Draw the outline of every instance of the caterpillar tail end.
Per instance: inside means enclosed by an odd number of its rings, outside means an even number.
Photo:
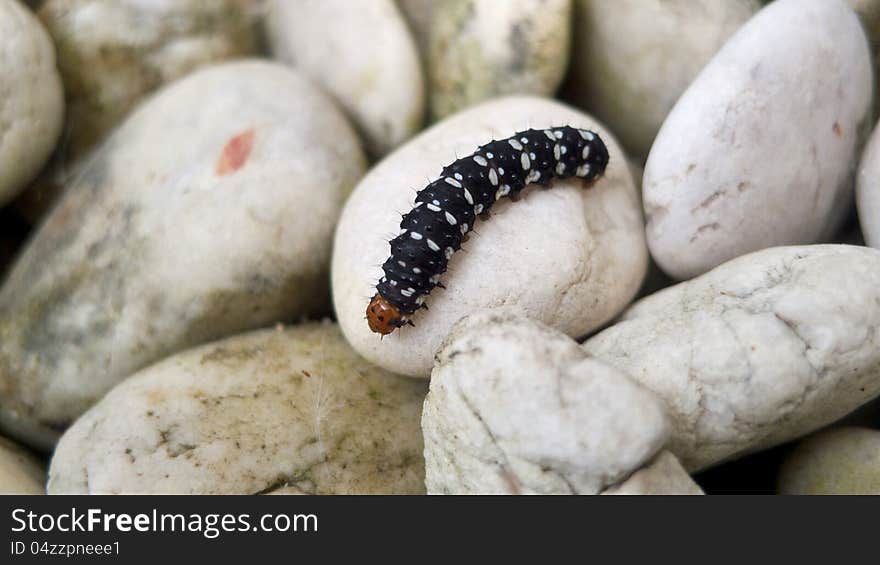
[[[366,310],[367,320],[370,330],[383,336],[391,333],[396,329],[406,324],[408,320],[398,309],[391,304],[377,292],[371,300]]]

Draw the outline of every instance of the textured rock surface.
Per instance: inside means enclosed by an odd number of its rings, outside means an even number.
[[[333,229],[345,196],[363,172],[364,162],[354,131],[327,97],[299,75],[281,65],[259,62],[229,63],[197,72],[168,87],[132,115],[98,152],[24,250],[0,291],[0,420],[7,433],[47,448],[65,426],[128,374],[182,348],[274,322],[328,310],[327,273]]]
[[[426,484],[429,493],[595,494],[620,481],[654,457],[668,437],[669,427],[660,400],[615,369],[586,357],[572,338],[512,312],[495,310],[472,315],[455,325],[439,350],[422,419],[425,442]]]
[[[880,250],[836,244],[768,249],[733,260],[692,281],[671,287],[635,303],[619,322],[583,343],[586,352],[622,370],[664,399],[675,427],[669,448],[689,470],[696,470],[745,453],[765,448],[811,432],[847,414],[880,393],[880,350],[877,331],[880,324]]]
[[[627,163],[614,138],[590,117],[553,101],[528,97],[513,97],[485,103],[448,119],[425,132],[378,164],[360,183],[346,205],[337,230],[332,268],[334,302],[340,325],[353,347],[370,361],[400,374],[428,377],[435,351],[456,320],[480,308],[506,305],[519,307],[530,316],[574,336],[582,336],[617,315],[636,294],[647,266],[642,219]],[[413,319],[415,325],[381,338],[370,331],[363,316],[382,272],[380,268],[390,252],[389,239],[399,232],[400,214],[412,209],[415,191],[423,187],[448,164],[494,138],[503,138],[529,127],[542,127],[561,124],[596,129],[609,147],[610,161],[605,176],[587,190],[579,180],[555,181],[551,189],[527,188],[520,202],[499,201],[488,221],[478,221],[462,250],[454,255],[442,280],[447,290],[436,289],[426,301],[431,311],[420,311]]]
[[[352,118],[362,135],[368,153],[375,157],[381,157],[415,133],[421,126],[424,115],[424,83],[416,45],[403,18],[392,0],[376,0],[352,2],[348,0],[308,0],[296,2],[272,0],[267,18],[270,45],[275,57],[301,70],[330,92]]]
[[[693,277],[725,261],[748,252],[777,245],[804,244],[827,241],[839,227],[850,205],[853,169],[858,149],[868,127],[873,79],[870,51],[857,17],[841,0],[776,0],[743,26],[708,64],[675,105],[655,141],[646,164],[643,187],[648,243],[653,257],[666,272],[678,279]]]
[[[63,78],[68,109],[65,153],[70,160],[82,155],[102,139],[149,93],[203,65],[253,53],[256,46],[256,38],[243,0],[176,0],[172,1],[114,0],[44,0],[38,13],[58,48],[58,64]]]
[[[64,114],[63,92],[60,78],[55,66],[55,51],[49,36],[27,7],[15,0],[0,0],[0,206],[4,205],[14,196],[36,175],[51,153],[61,132]]]
[[[0,495],[9,494],[45,494],[46,474],[42,464],[31,454],[7,439],[0,437]]]
[[[509,0],[502,2],[491,0],[452,0],[434,5],[430,16],[429,41],[427,62],[429,101],[432,118],[440,119],[477,103],[496,96],[519,94],[552,96],[563,78],[569,59],[571,0]]]
[[[850,495],[861,494],[880,495],[880,431],[866,428],[841,427],[822,431],[806,439],[788,456],[780,470],[778,489],[781,494],[827,494]]]
[[[570,100],[603,120],[616,133],[627,150],[640,159],[644,159],[659,128],[680,95],[723,44],[759,7],[757,0],[641,0],[575,0],[572,57],[570,76],[565,89]]]
[[[365,362],[349,348],[335,325],[314,323],[285,329],[263,330],[230,338],[175,355],[142,371],[117,387],[73,425],[60,441],[51,464],[49,493],[302,493],[325,494],[390,493],[424,493],[424,471],[419,416],[427,386],[422,382],[391,375]]]

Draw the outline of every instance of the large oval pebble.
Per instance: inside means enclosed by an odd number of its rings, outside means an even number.
[[[611,127],[626,148],[641,160],[646,156],[663,121],[681,94],[728,38],[759,9],[758,0],[637,0],[574,0],[575,10],[571,70],[565,89],[568,97],[580,107],[585,108]]]
[[[326,311],[328,303],[327,275],[332,232],[343,201],[365,166],[355,133],[329,99],[308,81],[282,65],[259,62],[228,63],[197,72],[168,87],[133,114],[96,154],[23,252],[0,291],[0,421],[8,433],[46,447],[64,427],[128,374],[179,349],[279,320]]]
[[[590,354],[626,372],[664,399],[675,426],[669,449],[692,471],[744,453],[766,448],[813,431],[845,415],[880,394],[880,250],[844,245],[820,245],[768,249],[735,259],[694,280],[665,289],[634,304],[621,321],[586,341],[584,347]]]
[[[728,41],[677,102],[653,144],[645,169],[643,186],[648,242],[653,257],[668,274],[679,279],[692,277],[736,256],[775,245],[802,244],[824,241],[836,231],[850,206],[854,160],[868,122],[873,81],[870,54],[858,17],[840,0],[777,0],[763,9]]]
[[[145,369],[117,387],[73,425],[62,438],[52,459],[48,489],[50,493],[165,493],[198,494],[298,493],[321,494],[408,494],[424,492],[424,469],[419,418],[426,387],[423,382],[397,377],[368,364],[351,350],[335,325],[314,323],[286,329],[264,330],[237,336],[181,353]]]
[[[636,293],[646,269],[646,254],[641,213],[626,160],[613,137],[590,117],[551,100],[527,97],[514,97],[486,103],[452,116],[411,141],[376,166],[358,186],[345,206],[337,232],[333,255],[332,276],[334,302],[341,327],[356,350],[372,362],[398,373],[427,378],[431,370],[434,354],[443,337],[457,320],[480,308],[505,305],[518,307],[534,318],[574,336],[583,335],[605,323],[623,309]],[[503,138],[530,127],[538,128],[564,124],[597,130],[610,149],[610,163],[603,178],[587,189],[579,179],[555,181],[550,189],[529,188],[520,202],[498,201],[488,221],[478,221],[462,251],[456,253],[442,279],[447,290],[436,288],[427,301],[430,310],[415,314],[415,327],[406,327],[383,338],[369,330],[364,313],[382,272],[381,266],[390,253],[389,239],[399,232],[400,216],[412,208],[415,192],[437,176],[443,167],[495,138]]]

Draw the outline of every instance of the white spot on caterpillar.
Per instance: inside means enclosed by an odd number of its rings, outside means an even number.
[[[406,234],[408,230],[406,229],[401,229],[401,232],[400,230],[399,235],[404,235]]]
[[[422,201],[419,201],[418,203],[417,201],[414,207],[415,208],[417,208],[424,204]]]
[[[500,175],[504,175],[504,169],[501,167],[499,167],[498,170],[498,174]]]
[[[421,240],[423,236],[419,233],[415,232],[411,232],[410,235],[411,238],[415,240]]]
[[[484,207],[482,204],[479,204],[474,207],[474,213],[475,215],[479,215],[483,211]]]
[[[469,227],[467,223],[463,223],[460,227],[460,230],[463,236],[466,232],[467,233]]]
[[[590,166],[589,164],[585,164],[581,166],[579,166],[576,170],[576,176],[580,177],[584,177],[588,175],[590,171]]]
[[[473,160],[479,165],[485,167],[488,165],[488,161],[482,156],[480,155],[474,155]]]
[[[397,286],[397,284],[398,284],[396,280],[392,280],[388,283],[392,286]]]
[[[435,206],[439,206],[440,204],[439,200],[435,200],[437,199],[433,200],[432,202]]]
[[[426,241],[429,248],[433,251],[439,251],[440,247],[432,240],[429,237]]]
[[[555,130],[553,133],[556,139],[562,139],[563,135],[563,132],[560,130]]]
[[[446,247],[445,250],[445,256],[447,260],[448,261],[452,256],[455,250],[451,247]]]
[[[536,159],[536,155],[532,152],[529,153],[531,159],[534,160]]]
[[[406,297],[410,297],[415,293],[414,289],[410,287],[410,288],[401,290],[401,294]]]
[[[582,151],[582,155],[581,156],[584,161],[588,158],[590,151],[590,147],[589,145],[585,145]]]
[[[432,284],[437,284],[440,280],[440,275],[438,274],[430,277],[429,280]]]
[[[510,193],[511,188],[508,184],[503,184],[496,193],[495,195],[495,199],[497,200],[504,196],[505,196]]]
[[[558,161],[561,157],[561,153],[559,144],[555,144],[553,150],[554,154],[554,158]]]
[[[553,134],[554,133],[549,130],[543,130],[543,132],[550,140],[555,141],[556,139]]]
[[[397,262],[399,266],[404,268],[406,267],[406,263],[404,261],[400,260],[397,261]]]
[[[488,177],[489,177],[490,182],[493,186],[497,186],[498,184],[498,176],[496,171],[494,168],[490,169]]]
[[[457,188],[461,188],[462,187],[461,183],[456,180],[456,179],[449,177],[444,178],[445,182]]]
[[[464,196],[469,205],[473,205],[474,201],[471,194],[467,188],[465,188],[464,191]]]
[[[530,167],[530,160],[529,155],[527,155],[524,151],[521,155],[520,159],[523,170],[528,170]]]
[[[457,221],[453,215],[449,212],[447,211],[446,210],[445,215],[447,222],[451,225],[456,225]]]
[[[460,181],[463,180],[463,176],[459,173],[455,173],[454,175],[455,179]]]
[[[421,273],[421,269],[417,267],[414,267],[412,270],[412,272],[416,274],[420,274]]]
[[[493,153],[489,152],[486,153],[487,158],[492,159],[494,157]]]
[[[427,208],[432,211],[437,212],[441,211],[441,209],[440,207],[433,204],[429,204],[428,203]]]
[[[582,138],[588,141],[592,141],[594,139],[594,135],[590,132],[586,130],[578,130],[578,131]]]
[[[528,144],[529,141],[528,138],[524,137],[521,137],[520,140],[523,144]]]
[[[536,170],[532,170],[527,176],[525,180],[526,184],[539,181],[541,177],[541,175],[540,171]]]
[[[509,139],[508,142],[515,150],[522,151],[523,147],[521,143],[515,139]]]
[[[567,153],[568,149],[566,145],[562,145],[561,148],[561,152],[564,156]]]
[[[565,171],[566,167],[565,163],[561,162],[559,162],[556,166],[555,170],[557,175],[563,175]]]

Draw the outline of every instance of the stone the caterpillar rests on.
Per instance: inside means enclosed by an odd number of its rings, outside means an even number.
[[[377,291],[367,307],[367,320],[371,331],[385,335],[408,323],[412,314],[424,305],[427,295],[437,286],[441,286],[440,275],[446,271],[448,262],[473,226],[477,215],[487,215],[494,202],[505,196],[515,197],[526,185],[533,183],[547,184],[554,178],[578,177],[590,184],[603,174],[608,162],[608,150],[596,132],[566,126],[540,130],[530,129],[501,140],[496,140],[480,147],[471,155],[458,159],[443,169],[440,177],[418,192],[413,209],[404,215],[400,224],[401,233],[390,241],[391,255],[382,266],[384,275],[376,286]]]

